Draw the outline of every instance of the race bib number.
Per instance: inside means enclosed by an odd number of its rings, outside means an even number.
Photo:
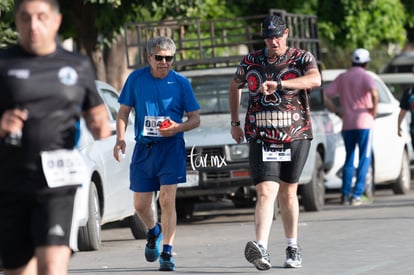
[[[262,145],[262,159],[264,162],[275,161],[291,161],[291,149],[289,148],[284,148],[284,146],[279,144],[271,144],[270,146]]]
[[[159,132],[159,128],[162,122],[170,118],[167,116],[145,116],[144,122],[143,133],[144,136],[148,136],[157,137],[161,136]]]
[[[75,185],[81,185],[88,181],[88,177],[87,168],[83,158],[80,153],[76,150],[72,150],[60,149],[61,150],[47,151],[41,153],[41,158],[43,170],[49,187],[52,188],[64,186]]]

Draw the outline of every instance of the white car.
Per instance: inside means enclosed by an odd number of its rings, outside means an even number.
[[[407,124],[403,122],[403,136],[399,137],[397,133],[397,121],[400,108],[398,102],[378,75],[369,71],[369,73],[374,79],[376,83],[379,95],[379,101],[373,137],[373,160],[367,178],[367,191],[373,191],[375,186],[384,185],[389,185],[395,194],[406,194],[410,189],[411,180],[410,175],[410,151],[411,141],[408,129]],[[326,175],[325,187],[328,189],[340,189],[342,185],[341,172],[345,157],[345,149],[341,134],[342,120],[334,114],[331,115],[335,125],[335,132],[337,133],[336,146],[336,150],[334,166]],[[345,72],[345,69],[322,70],[323,87],[327,87],[339,74]],[[357,153],[355,159],[355,168],[357,164]],[[334,102],[339,103],[334,98]]]
[[[125,220],[129,222],[133,235],[137,239],[145,238],[147,230],[145,226],[135,214],[132,192],[129,188],[129,166],[135,143],[134,139],[133,114],[131,116],[127,129],[126,137],[127,147],[125,156],[120,163],[113,158],[113,148],[115,144],[116,134],[116,117],[119,109],[118,94],[114,88],[108,84],[101,81],[96,81],[97,88],[107,107],[112,133],[110,137],[100,140],[94,140],[92,136],[87,129],[83,120],[81,122],[81,133],[78,148],[85,158],[88,169],[90,182],[85,183],[81,188],[77,195],[75,213],[78,215],[76,221],[80,227],[78,235],[78,249],[82,251],[93,250],[99,250],[101,243],[101,226],[110,222]]]
[[[405,90],[414,86],[414,73],[410,72],[408,73],[395,73],[379,74],[380,77],[389,88],[390,90],[396,98],[398,100],[400,100]]]

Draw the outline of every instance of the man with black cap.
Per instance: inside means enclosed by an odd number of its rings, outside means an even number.
[[[365,70],[370,59],[369,51],[363,48],[357,48],[352,55],[352,66],[345,72],[341,74],[324,90],[326,103],[329,109],[337,114],[339,114],[331,99],[333,97],[338,96],[342,110],[342,134],[344,142],[346,154],[345,161],[343,168],[341,199],[342,205],[355,205],[357,206],[370,201],[364,196],[366,177],[371,162],[372,150],[372,135],[378,102],[378,94],[375,81]],[[355,184],[352,191],[352,181],[354,174],[354,157],[357,144],[359,149],[359,158]]]
[[[245,136],[249,144],[249,162],[251,176],[256,187],[257,199],[255,210],[255,241],[249,241],[245,248],[245,258],[259,270],[267,270],[271,268],[270,257],[267,249],[269,236],[273,219],[274,203],[277,198],[284,227],[285,236],[287,240],[286,257],[283,267],[300,267],[302,263],[301,250],[297,241],[297,229],[299,214],[299,205],[297,195],[298,182],[308,155],[312,136],[312,132],[309,102],[309,94],[312,88],[321,86],[321,78],[315,57],[309,52],[301,49],[287,47],[287,41],[289,30],[284,21],[279,16],[267,16],[263,22],[262,31],[265,47],[247,55],[243,58],[230,84],[231,135],[237,143],[242,143]],[[247,83],[249,93],[249,104],[245,120],[244,132],[240,126],[239,109],[241,90]]]

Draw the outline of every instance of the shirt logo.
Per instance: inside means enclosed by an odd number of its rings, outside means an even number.
[[[74,85],[77,82],[78,78],[78,74],[74,68],[67,66],[62,68],[61,68],[58,73],[58,77],[62,84],[63,83],[65,85],[70,86]]]
[[[8,72],[8,76],[13,76],[19,79],[28,79],[30,77],[30,73],[29,69],[10,69]]]
[[[53,226],[49,229],[48,234],[49,235],[60,236],[64,236],[65,234],[63,229],[61,225],[57,224]]]

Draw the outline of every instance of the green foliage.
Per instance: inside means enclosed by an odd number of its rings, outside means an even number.
[[[268,13],[269,9],[282,9],[292,13],[317,14],[319,24],[319,33],[322,39],[325,54],[337,53],[337,59],[345,62],[354,48],[363,47],[385,53],[389,45],[395,44],[401,47],[407,42],[414,41],[414,15],[414,0],[311,0],[307,1],[263,0],[139,0],[73,0],[69,1],[60,1],[64,20],[60,32],[63,38],[72,37],[78,40],[87,39],[95,40],[96,45],[101,48],[112,45],[118,35],[123,33],[124,22],[141,22],[150,20],[177,19],[188,17],[198,17],[203,19],[230,18]],[[13,0],[0,0],[0,48],[16,41],[17,35],[14,30],[13,15]],[[78,37],[80,27],[88,36]],[[334,59],[329,57],[329,61]]]
[[[184,1],[180,0],[159,0],[155,1],[151,1],[151,9],[155,11],[154,19],[175,18],[175,19],[184,18],[200,17],[201,18],[212,18],[227,17],[231,16],[228,11],[225,0],[188,0]]]
[[[399,0],[344,0],[338,1],[324,0],[320,0],[317,13],[319,20],[320,33],[324,38],[338,46],[349,48],[363,47],[370,49],[381,43],[394,43],[402,45],[406,42],[406,33],[404,27],[406,20],[406,16],[404,12],[404,7]]]
[[[0,48],[6,47],[6,46],[16,42],[17,38],[17,34],[14,30],[13,19],[13,0],[2,0],[0,3]]]

